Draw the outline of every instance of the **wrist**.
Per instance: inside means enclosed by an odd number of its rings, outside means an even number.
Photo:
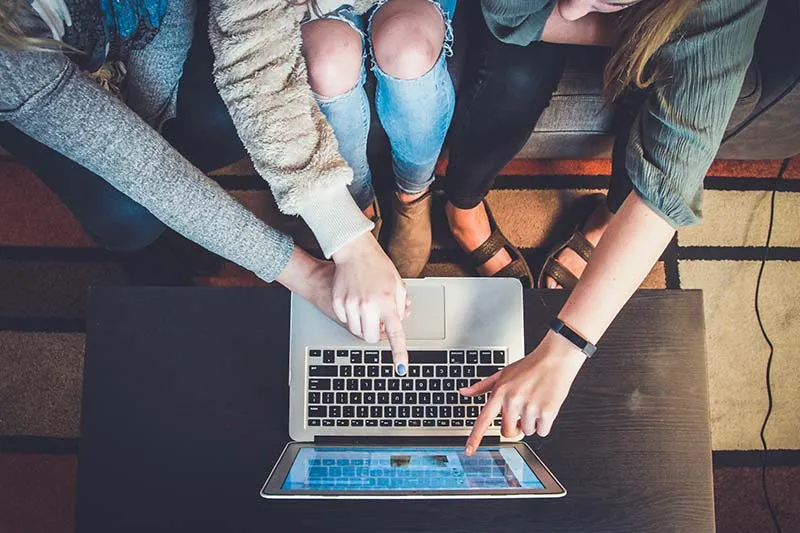
[[[374,242],[374,238],[371,233],[367,232],[352,239],[336,251],[330,258],[337,264],[343,264],[353,260],[358,257],[364,255],[364,250],[368,248]]]
[[[576,372],[588,358],[581,350],[567,339],[550,329],[539,345],[555,357],[557,357],[570,366],[575,368]]]
[[[313,290],[313,281],[319,272],[324,268],[325,262],[319,260],[313,257],[299,247],[295,246],[288,264],[276,279],[279,283],[291,291],[303,296],[309,291],[309,289]]]

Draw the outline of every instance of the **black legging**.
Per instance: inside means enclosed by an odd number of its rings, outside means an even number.
[[[505,44],[494,37],[488,29],[478,8],[471,16],[470,39],[466,69],[449,137],[449,161],[445,184],[447,199],[455,206],[462,209],[471,209],[483,200],[498,173],[511,161],[527,142],[558,84],[564,68],[567,46],[540,42],[524,46]],[[632,189],[625,167],[625,151],[631,126],[646,94],[639,90],[628,96],[622,105],[617,106],[615,118],[616,139],[612,159],[613,169],[608,198],[608,208],[615,213]]]

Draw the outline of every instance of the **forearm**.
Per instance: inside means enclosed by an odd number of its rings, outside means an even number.
[[[575,21],[568,21],[562,18],[557,7],[546,21],[542,35],[542,41],[561,44],[566,44],[604,46],[608,47],[613,45],[616,39],[616,16],[594,12],[587,15]]]
[[[600,339],[616,316],[650,271],[674,235],[675,230],[640,199],[636,192],[631,192],[610,223],[580,280],[558,316],[588,340],[595,343]]]

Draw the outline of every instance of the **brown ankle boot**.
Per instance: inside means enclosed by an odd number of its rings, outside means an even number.
[[[432,196],[430,190],[410,203],[403,203],[395,193],[392,197],[392,217],[387,252],[402,277],[411,278],[419,276],[430,257],[432,240],[431,219]]]

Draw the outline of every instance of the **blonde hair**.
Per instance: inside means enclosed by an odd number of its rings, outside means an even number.
[[[613,101],[620,97],[629,87],[646,88],[651,86],[661,74],[659,65],[651,65],[651,61],[660,48],[668,41],[675,31],[680,26],[697,4],[697,0],[645,0],[620,12],[619,33],[619,41],[606,67],[604,76],[606,95]]]
[[[55,51],[70,50],[73,48],[53,39],[29,37],[25,35],[23,31],[15,21],[16,17],[23,8],[24,4],[23,0],[0,0],[0,48],[9,48],[18,50],[37,51]]]

